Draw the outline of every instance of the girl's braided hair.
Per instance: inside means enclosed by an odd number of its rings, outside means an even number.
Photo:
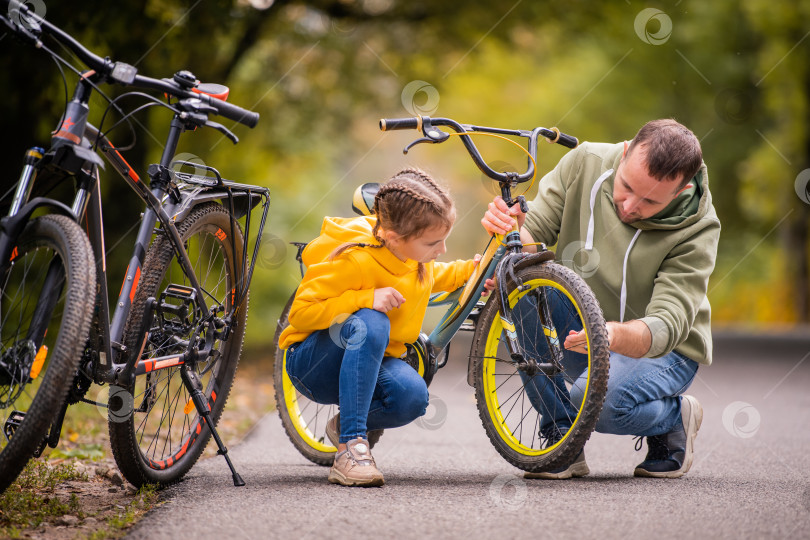
[[[399,172],[381,186],[375,197],[374,210],[377,220],[372,230],[372,234],[379,244],[354,243],[345,243],[334,250],[330,256],[330,261],[351,247],[372,248],[381,248],[385,246],[385,241],[379,234],[379,229],[390,230],[407,240],[421,235],[425,230],[435,227],[450,228],[455,220],[455,208],[447,190],[438,184],[427,173],[415,168],[408,168]],[[419,262],[417,278],[422,282],[425,276],[424,264]]]

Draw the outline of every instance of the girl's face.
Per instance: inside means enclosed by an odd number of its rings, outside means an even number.
[[[429,263],[446,252],[446,240],[452,229],[437,225],[424,230],[420,235],[405,239],[393,231],[382,231],[382,235],[386,241],[386,247],[400,259],[404,261],[410,259],[422,263]]]

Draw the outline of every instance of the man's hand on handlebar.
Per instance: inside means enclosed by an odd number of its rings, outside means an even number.
[[[521,211],[520,206],[516,204],[510,208],[499,195],[488,205],[488,209],[481,221],[482,226],[491,235],[496,233],[505,235],[511,231],[516,223],[519,230],[523,225],[526,215]]]

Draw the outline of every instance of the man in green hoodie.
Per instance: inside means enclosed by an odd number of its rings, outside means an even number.
[[[524,215],[517,204],[509,208],[499,196],[491,203],[481,223],[488,232],[506,234],[517,222],[524,243],[556,244],[557,260],[582,276],[595,293],[607,322],[611,365],[606,400],[595,430],[599,432],[646,437],[648,448],[646,459],[634,469],[636,477],[678,478],[687,472],[693,461],[693,442],[702,420],[702,408],[694,396],[682,395],[692,382],[700,364],[710,365],[712,356],[710,306],[706,296],[709,277],[714,268],[721,225],[713,207],[699,141],[691,131],[674,120],[664,119],[647,123],[631,141],[616,144],[584,143],[567,154],[540,182],[538,195]],[[563,479],[589,474],[583,451],[571,465],[550,472],[525,474],[527,478]],[[566,341],[567,347],[583,340],[572,334]],[[559,400],[552,391],[540,399],[545,402]],[[551,434],[549,444],[555,443],[564,433]]]

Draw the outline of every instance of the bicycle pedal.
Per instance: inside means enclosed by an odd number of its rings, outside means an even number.
[[[194,288],[182,285],[174,284],[170,284],[161,295],[161,300],[168,297],[183,300],[192,301],[196,299],[196,291]]]
[[[6,438],[10,440],[16,431],[22,423],[25,417],[25,412],[14,410],[10,415],[4,424],[4,433]]]
[[[161,328],[169,328],[181,332],[187,332],[193,327],[198,317],[196,302],[196,290],[187,286],[175,284],[170,284],[161,294],[157,303],[156,315],[158,316]]]

